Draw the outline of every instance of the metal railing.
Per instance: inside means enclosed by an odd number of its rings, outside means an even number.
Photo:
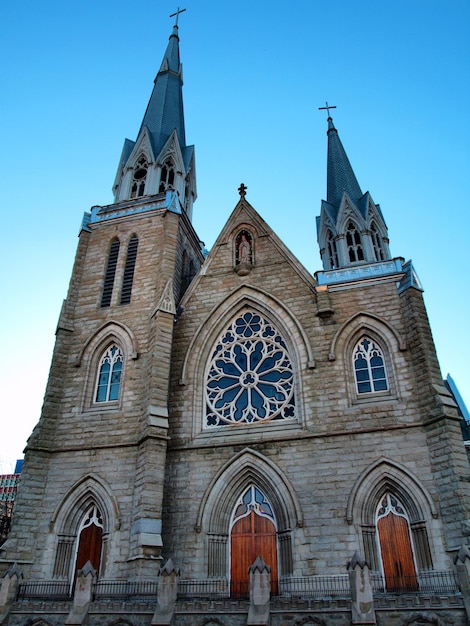
[[[371,583],[374,594],[410,594],[414,595],[425,594],[455,594],[460,592],[460,587],[456,573],[452,571],[429,571],[425,572],[421,572],[415,576],[385,577],[378,573],[371,573]]]
[[[71,585],[69,581],[28,581],[19,583],[17,593],[17,600],[32,599],[71,600],[72,596]]]
[[[178,598],[187,600],[198,599],[214,599],[230,597],[230,588],[227,580],[223,578],[218,579],[208,579],[204,580],[184,579],[180,579],[178,582]]]
[[[158,580],[129,581],[109,580],[101,580],[96,582],[93,588],[93,596],[95,600],[104,599],[118,599],[127,600],[152,599],[156,600],[158,593]]]
[[[347,574],[341,575],[324,576],[294,577],[281,578],[278,582],[278,595],[290,598],[308,598],[319,599],[346,598],[350,598],[350,591],[349,578]]]

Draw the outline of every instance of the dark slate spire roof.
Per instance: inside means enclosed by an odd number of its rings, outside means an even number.
[[[332,118],[328,116],[328,147],[327,170],[327,202],[331,204],[337,209],[345,191],[353,202],[357,202],[362,195],[363,195],[357,180],[333,122]]]
[[[176,129],[180,145],[183,149],[186,144],[184,122],[182,91],[183,80],[182,75],[182,66],[180,62],[178,26],[174,25],[160,69],[154,81],[154,86],[139,133],[146,127],[150,134],[155,155],[158,155],[172,132]]]

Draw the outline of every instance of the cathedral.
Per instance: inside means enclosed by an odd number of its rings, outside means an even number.
[[[250,203],[247,186],[240,184],[238,201],[209,253],[191,224],[197,193],[194,145],[186,144],[178,24],[173,27],[136,140],[125,140],[113,188],[114,203],[84,213],[68,294],[62,307],[41,418],[28,441],[11,531],[0,551],[0,623],[12,626],[109,625],[242,626],[250,623],[276,626],[374,624],[381,626],[465,625],[470,615],[470,471],[454,401],[443,383],[419,280],[411,262],[391,255],[384,211],[358,182],[328,108],[327,117],[327,192],[316,224],[322,267],[311,275]]]

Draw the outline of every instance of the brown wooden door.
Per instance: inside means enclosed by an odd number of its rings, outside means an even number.
[[[93,523],[82,530],[80,534],[79,544],[77,556],[75,572],[78,572],[79,569],[83,568],[87,561],[90,561],[95,570],[99,573],[102,545],[102,539],[103,529]]]
[[[416,590],[418,586],[408,523],[406,519],[391,512],[378,520],[378,529],[381,553],[387,591]]]
[[[231,532],[231,591],[233,595],[247,595],[249,591],[249,568],[259,555],[271,569],[271,588],[273,593],[277,593],[277,582],[278,578],[277,557],[276,532],[274,524],[269,519],[262,517],[251,511],[249,515],[238,520],[234,525]]]

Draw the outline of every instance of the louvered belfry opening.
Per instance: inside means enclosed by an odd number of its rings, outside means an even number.
[[[130,303],[136,261],[138,245],[138,239],[136,235],[133,235],[130,240],[128,245],[126,261],[124,271],[120,304],[122,305]]]
[[[102,308],[110,306],[111,302],[114,283],[115,276],[120,245],[119,239],[114,239],[111,244],[108,259],[102,294],[101,303]]]

